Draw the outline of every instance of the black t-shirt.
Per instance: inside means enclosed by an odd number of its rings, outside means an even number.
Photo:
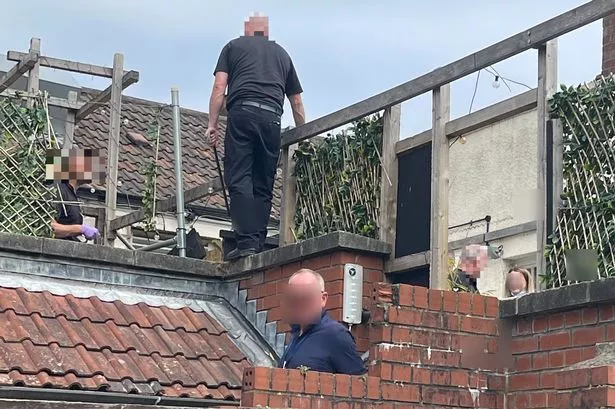
[[[58,195],[58,199],[59,203],[56,204],[56,210],[57,212],[56,221],[61,224],[66,225],[79,225],[83,224],[83,217],[79,205],[75,204],[63,203],[60,202],[72,202],[74,203],[79,201],[75,191],[69,183],[62,182],[57,184],[55,188]]]
[[[295,95],[303,92],[302,88],[290,56],[280,45],[263,37],[243,36],[229,42],[221,51],[214,73],[225,72],[229,75],[228,85],[227,110],[230,110],[234,103],[238,101],[254,101],[273,106],[282,111],[285,96]]]

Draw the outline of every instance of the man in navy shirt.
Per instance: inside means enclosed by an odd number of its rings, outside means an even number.
[[[305,367],[312,371],[353,375],[359,375],[366,372],[363,362],[356,349],[355,341],[349,330],[342,324],[330,318],[327,314],[325,308],[328,296],[325,290],[324,281],[321,275],[309,269],[301,269],[291,276],[285,296],[286,310],[289,319],[292,324],[292,335],[291,342],[287,347],[279,363],[280,367],[290,369]]]

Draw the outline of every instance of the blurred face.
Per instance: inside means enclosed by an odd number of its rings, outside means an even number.
[[[509,290],[509,296],[513,297],[527,292],[527,283],[523,274],[517,271],[511,271],[507,276],[506,283]]]
[[[284,306],[288,321],[290,323],[304,326],[313,324],[318,322],[325,307],[328,296],[327,293],[322,290],[318,281],[313,275],[307,273],[295,276],[288,284],[284,296]]]
[[[481,246],[473,246],[467,250],[468,255],[464,257],[460,260],[459,267],[460,269],[470,276],[474,278],[478,278],[480,276],[480,272],[487,266],[488,260],[488,255],[486,249]]]
[[[260,16],[250,17],[249,20],[244,23],[244,32],[245,36],[261,36],[268,37],[269,35],[268,17]]]

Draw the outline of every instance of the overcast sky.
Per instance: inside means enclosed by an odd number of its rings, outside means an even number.
[[[27,51],[30,37],[41,37],[43,55],[83,62],[111,66],[115,51],[125,54],[125,68],[140,71],[140,82],[124,91],[128,95],[163,102],[170,102],[170,87],[179,85],[181,106],[207,111],[213,68],[223,44],[242,33],[244,20],[251,12],[258,11],[270,16],[270,37],[286,48],[294,60],[303,86],[307,117],[311,120],[361,100],[446,64],[584,3],[580,0],[434,0],[430,1],[402,0],[369,1],[365,0],[301,1],[275,0],[232,0],[227,3],[207,0],[58,0],[4,1],[3,22],[0,26],[1,52],[12,50]],[[559,82],[574,84],[590,80],[601,70],[601,21],[562,37],[559,42]],[[428,94],[402,105],[402,138],[431,128],[431,100]],[[530,51],[494,66],[503,76],[534,87],[536,83],[536,51]],[[506,86],[492,87],[494,77],[483,71],[472,110],[484,107],[512,95]],[[476,74],[454,82],[452,89],[452,116],[457,117],[468,113],[476,79]],[[102,89],[109,85],[109,80],[79,75],[64,75],[44,68],[41,77]],[[511,83],[513,93],[523,92],[526,88]],[[291,114],[287,111],[283,122],[290,123]],[[6,69],[7,63],[1,59],[0,68]]]

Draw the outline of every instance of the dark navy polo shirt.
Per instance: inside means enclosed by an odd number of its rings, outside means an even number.
[[[349,330],[342,324],[330,318],[324,311],[319,322],[306,330],[303,334],[299,337],[299,326],[292,326],[292,339],[279,362],[279,368],[294,369],[304,366],[312,371],[353,375],[365,374],[366,370],[362,360],[357,351],[355,341]]]

